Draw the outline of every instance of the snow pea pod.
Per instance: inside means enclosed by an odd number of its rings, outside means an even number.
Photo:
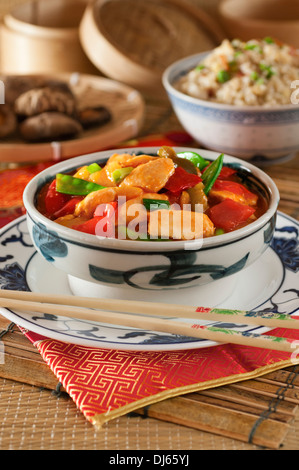
[[[97,190],[104,189],[104,186],[99,185],[95,183],[78,178],[71,176],[72,175],[58,173],[56,176],[56,191],[61,193],[73,195],[87,195],[92,192]]]
[[[202,176],[202,180],[204,184],[204,192],[207,196],[213,186],[221,171],[223,164],[224,155],[222,154],[217,157],[217,159],[213,161],[209,167],[203,172]]]

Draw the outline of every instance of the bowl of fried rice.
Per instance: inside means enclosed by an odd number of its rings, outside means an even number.
[[[263,162],[270,163],[279,159],[288,158],[299,149],[299,92],[299,53],[295,48],[269,37],[259,40],[242,41],[237,39],[233,40],[226,39],[214,50],[190,56],[176,62],[167,68],[163,75],[163,84],[175,112],[183,127],[195,140],[208,149],[225,152],[256,163]]]

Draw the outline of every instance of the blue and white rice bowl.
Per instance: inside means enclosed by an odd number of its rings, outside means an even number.
[[[151,147],[147,148],[132,148],[104,151],[67,160],[47,168],[32,179],[25,189],[23,198],[27,214],[28,229],[32,240],[39,254],[51,264],[74,278],[110,287],[150,290],[169,290],[205,285],[225,278],[238,272],[255,262],[269,246],[274,232],[279,195],[278,189],[272,179],[260,169],[253,165],[231,156],[224,155],[224,163],[248,174],[249,181],[260,189],[268,201],[269,207],[262,216],[247,226],[232,232],[204,239],[200,242],[196,240],[185,241],[142,241],[107,238],[100,239],[96,236],[80,232],[51,221],[39,212],[36,206],[37,194],[43,185],[55,178],[57,173],[71,172],[79,167],[95,162],[103,163],[115,152],[137,154],[141,152],[156,155],[159,148]],[[206,159],[213,160],[220,154],[208,150],[181,148],[174,148],[178,152],[191,150],[198,152]]]
[[[209,149],[230,154],[252,162],[265,163],[277,162],[277,159],[288,158],[294,154],[299,148],[299,107],[296,102],[285,105],[278,105],[270,107],[226,104],[200,99],[190,96],[176,89],[174,85],[177,81],[200,63],[211,51],[190,56],[175,62],[165,70],[162,78],[163,84],[173,108],[180,122],[186,131],[202,146]],[[297,91],[290,89],[290,96]]]

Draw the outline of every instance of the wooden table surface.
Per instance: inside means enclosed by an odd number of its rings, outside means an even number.
[[[19,332],[8,332],[3,338],[6,342],[6,354],[4,358],[4,364],[0,365],[0,450],[17,450],[22,449],[93,450],[172,450],[256,450],[260,448],[262,440],[250,443],[236,434],[229,435],[213,432],[213,425],[207,421],[200,429],[162,420],[160,411],[149,413],[145,420],[142,414],[124,416],[110,422],[97,432],[86,420],[70,398],[64,393],[56,393],[57,381],[26,338]],[[299,220],[299,154],[287,161],[262,168],[276,181],[281,197],[279,206],[280,210]],[[284,401],[282,410],[278,410],[277,418],[280,424],[282,450],[299,449],[299,413],[297,407],[299,388],[296,372],[296,378]],[[182,130],[167,100],[158,100],[146,97],[146,107],[145,122],[139,137],[172,131]],[[273,390],[279,390],[286,383],[285,374],[293,374],[293,371],[281,371],[280,375],[270,376],[253,384],[249,382],[243,385],[242,396],[252,393],[251,386],[258,387],[254,398],[254,406],[260,406],[257,401],[273,400],[275,394]],[[227,390],[222,391],[222,397],[212,393],[199,397],[204,410],[219,408]],[[232,405],[235,420],[244,412],[243,404]],[[10,323],[6,320],[0,317],[0,331],[5,329]],[[249,412],[247,400],[247,414],[252,413],[253,401]],[[214,415],[206,413],[205,420]],[[32,366],[27,369],[23,367],[25,363]],[[240,387],[234,393],[240,395]],[[272,420],[272,430],[276,429]],[[198,396],[190,398],[199,400]],[[175,406],[181,404],[176,401]]]

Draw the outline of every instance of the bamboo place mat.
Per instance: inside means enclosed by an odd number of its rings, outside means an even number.
[[[299,377],[297,367],[292,367],[267,374],[259,378],[166,400],[110,422],[98,431],[86,420],[70,398],[60,386],[56,378],[34,347],[15,325],[0,316],[0,335],[5,354],[0,369],[0,450],[66,449],[70,450],[93,449],[167,450],[249,449],[253,450],[261,448],[290,450],[298,448],[296,435],[299,431],[299,417],[297,413],[299,398]]]
[[[258,450],[262,448],[270,449],[299,450],[299,380],[296,369],[290,368],[266,374],[259,378],[166,400],[134,413],[108,422],[98,431],[88,422],[70,397],[66,394],[49,368],[43,361],[37,350],[15,325],[10,325],[6,319],[0,316],[0,336],[10,326],[9,331],[0,338],[5,350],[4,363],[0,365],[0,450],[167,450],[172,451],[187,450]],[[275,180],[281,195],[279,210],[299,220],[299,153],[294,159],[265,168],[266,172]],[[182,130],[167,100],[146,99],[145,122],[137,139],[153,134],[158,135]],[[7,9],[25,0],[1,0],[0,7]],[[216,4],[219,0],[191,0],[201,6]],[[184,142],[183,145],[196,147],[195,143]]]

